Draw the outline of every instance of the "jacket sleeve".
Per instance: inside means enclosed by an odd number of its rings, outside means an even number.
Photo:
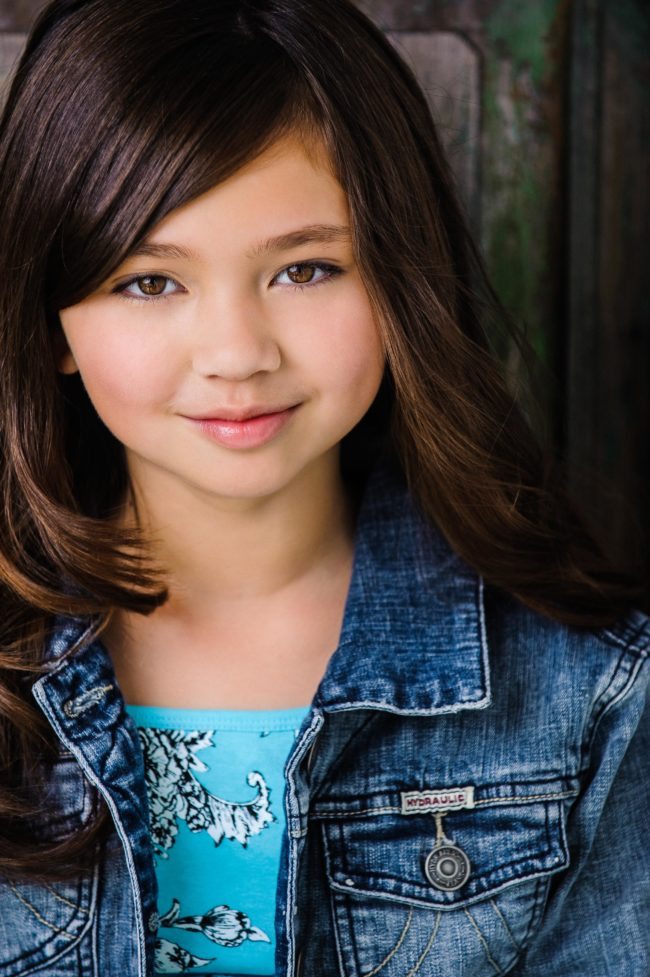
[[[567,817],[567,838],[570,856],[570,867],[552,882],[541,926],[525,954],[511,972],[514,977],[648,977],[650,973],[650,701],[648,697],[649,662],[646,651],[621,657],[619,668],[629,667],[629,681],[604,704],[601,696],[594,709],[599,713],[589,738],[583,764],[582,791]]]

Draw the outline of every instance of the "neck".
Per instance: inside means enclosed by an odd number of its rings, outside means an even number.
[[[338,640],[351,572],[353,547],[351,511],[334,453],[306,471],[280,491],[261,500],[217,499],[196,493],[160,472],[151,481],[132,475],[134,509],[123,516],[127,524],[135,519],[152,540],[152,556],[167,572],[169,600],[148,617],[121,610],[114,615],[104,636],[124,695],[129,702],[202,708],[268,708],[309,703]]]
[[[333,455],[310,467],[284,490],[263,499],[225,499],[192,492],[169,479],[169,484],[163,486],[158,480],[154,491],[149,491],[145,480],[133,479],[133,500],[140,524],[152,541],[152,557],[166,570],[170,597],[165,611],[189,613],[236,599],[271,596],[314,572],[326,572],[350,559],[352,548],[352,529],[351,509],[340,475],[337,456]]]

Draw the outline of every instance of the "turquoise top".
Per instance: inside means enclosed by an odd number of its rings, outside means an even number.
[[[236,711],[174,709],[127,705],[127,710],[138,728],[144,755],[151,831],[159,893],[160,927],[156,944],[156,974],[255,975],[259,977],[274,975],[276,889],[284,825],[284,764],[308,708],[280,710]]]

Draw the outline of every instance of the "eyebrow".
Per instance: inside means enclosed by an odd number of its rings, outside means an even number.
[[[352,240],[349,227],[342,225],[320,224],[314,224],[274,237],[269,238],[261,242],[249,253],[251,257],[257,257],[274,252],[285,251],[301,245],[319,243],[332,243],[341,242],[348,243]]]
[[[142,257],[167,258],[186,260],[196,259],[197,255],[192,251],[181,246],[170,244],[157,243],[144,241],[128,254],[128,258]]]
[[[248,257],[257,257],[276,252],[285,251],[301,245],[319,243],[351,242],[351,235],[349,227],[343,225],[321,224],[313,224],[261,241],[248,253]],[[143,257],[188,260],[198,260],[196,253],[180,245],[144,241],[129,254],[129,258]]]

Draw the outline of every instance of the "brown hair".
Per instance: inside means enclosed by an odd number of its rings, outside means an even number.
[[[98,633],[116,606],[148,614],[166,598],[160,577],[148,564],[143,539],[110,523],[128,485],[122,447],[99,421],[77,376],[60,377],[53,366],[59,310],[80,301],[101,284],[163,216],[221,181],[287,131],[315,132],[325,141],[340,182],[348,194],[358,263],[384,333],[388,375],[371,421],[395,454],[421,506],[465,559],[491,583],[543,613],[581,627],[610,623],[640,597],[628,580],[614,572],[577,521],[508,389],[486,338],[485,316],[504,322],[468,233],[424,98],[412,74],[378,30],[346,0],[192,0],[69,0],[55,0],[37,22],[13,81],[0,127],[0,484],[0,868],[7,873],[41,875],[43,857],[25,831],[38,806],[38,776],[26,757],[46,757],[52,752],[52,734],[31,700],[30,687],[40,668],[44,638],[56,613],[94,619]],[[62,874],[91,846],[93,831],[48,850],[48,872]]]

